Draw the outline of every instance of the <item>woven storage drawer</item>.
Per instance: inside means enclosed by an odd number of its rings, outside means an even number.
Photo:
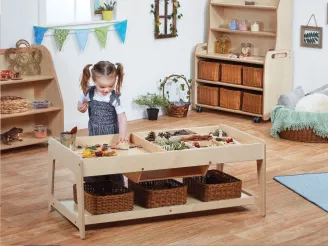
[[[129,187],[134,191],[135,195],[135,201],[142,206],[148,208],[154,208],[168,206],[179,205],[186,204],[187,200],[187,186],[173,179],[168,180],[147,181],[145,182],[136,183],[129,179]]]
[[[242,92],[238,90],[233,90],[222,88],[220,88],[220,107],[237,110],[240,110],[241,106],[241,104]]]
[[[134,206],[134,192],[126,188],[118,183],[111,181],[103,181],[97,182],[84,183],[84,202],[85,210],[94,215],[101,214],[120,212],[133,210]],[[74,200],[77,204],[77,195],[76,184],[73,184],[73,190]]]
[[[214,81],[218,82],[220,79],[220,63],[215,62],[199,61],[198,66],[198,78],[200,79]]]
[[[25,112],[28,110],[27,103],[27,99],[15,96],[2,96],[1,99],[1,114],[9,114]]]
[[[224,64],[222,63],[221,65],[222,69],[221,73],[222,73],[221,77],[221,81],[224,82],[229,83],[242,85],[242,66],[240,65]]]
[[[201,104],[213,106],[218,106],[219,104],[219,88],[217,87],[202,86],[198,86],[198,98],[197,100],[199,104]]]
[[[194,177],[190,178],[184,178],[183,181],[188,187],[188,193],[192,195],[198,199],[205,202],[209,201],[229,199],[236,198],[240,198],[241,196],[242,185],[242,181],[234,177],[222,172],[215,170],[209,170],[205,176]]]
[[[263,98],[262,94],[258,94],[245,92],[244,91],[243,96],[242,111],[258,114],[262,114],[262,104],[263,106],[262,99]]]
[[[244,66],[243,69],[243,85],[253,87],[263,88],[263,68],[247,67]]]

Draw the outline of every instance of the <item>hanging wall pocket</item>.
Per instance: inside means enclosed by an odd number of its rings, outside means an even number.
[[[301,31],[300,42],[302,47],[317,48],[321,49],[322,47],[322,38],[323,32],[322,27],[318,27],[317,24],[316,19],[314,14],[312,14],[306,26],[301,26]],[[309,26],[309,24],[312,18],[314,18],[315,24],[315,26]]]

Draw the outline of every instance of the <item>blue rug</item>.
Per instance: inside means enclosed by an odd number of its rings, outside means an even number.
[[[314,174],[304,174],[285,176],[278,176],[274,177],[274,181],[275,180],[304,198],[313,203],[327,212],[328,212],[328,173],[316,173]]]

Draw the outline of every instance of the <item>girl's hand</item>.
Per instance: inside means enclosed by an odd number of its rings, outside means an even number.
[[[78,104],[77,108],[79,112],[84,113],[87,111],[88,107],[88,106],[87,102],[83,102],[85,103],[78,102]]]
[[[122,143],[129,143],[129,139],[125,136],[120,136],[118,140],[117,144]]]

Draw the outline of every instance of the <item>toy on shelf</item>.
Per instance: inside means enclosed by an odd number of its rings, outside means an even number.
[[[260,25],[259,21],[252,21],[251,24],[251,31],[254,32],[259,32],[260,30],[260,28],[259,23]]]
[[[47,100],[42,99],[40,100],[34,100],[33,103],[35,109],[48,108],[50,106],[51,102]]]
[[[222,54],[226,54],[230,53],[231,43],[230,38],[225,36],[221,37],[219,37],[217,38],[216,47],[216,53]]]
[[[35,138],[40,138],[38,139],[45,138],[47,137],[47,126],[45,125],[36,125],[34,128],[34,134]]]
[[[13,127],[13,128],[6,132],[2,134],[1,135],[1,139],[2,143],[6,144],[7,145],[11,145],[12,142],[16,140],[21,141],[23,140],[20,136],[19,134],[23,132],[23,130],[24,129],[20,128]]]
[[[229,29],[232,30],[237,30],[237,20],[233,20],[235,19],[229,21]]]

